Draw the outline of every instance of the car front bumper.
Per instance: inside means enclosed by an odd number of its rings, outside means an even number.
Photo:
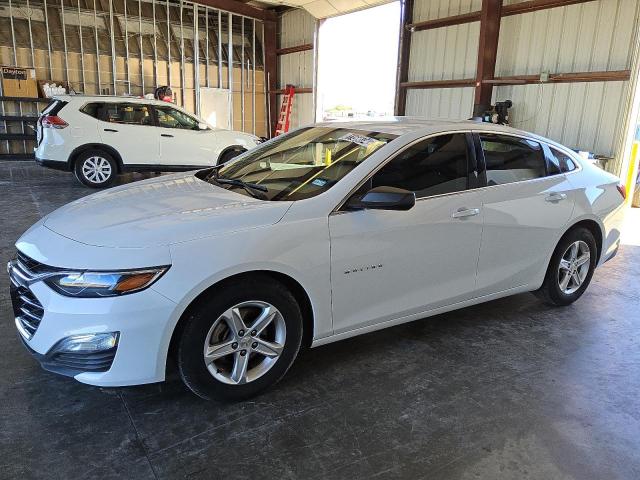
[[[20,338],[29,351],[46,370],[73,377],[80,382],[98,386],[124,386],[164,381],[167,349],[171,334],[170,321],[177,305],[151,288],[133,294],[116,297],[98,298],[72,298],[59,295],[40,280],[29,285],[29,291],[42,307],[41,320],[31,335],[19,328],[20,321],[16,320]],[[117,345],[112,348],[86,354],[62,354],[56,351],[56,345],[64,339],[73,336],[117,332],[118,338]]]

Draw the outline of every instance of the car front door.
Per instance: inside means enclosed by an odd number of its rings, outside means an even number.
[[[484,228],[478,268],[478,295],[495,293],[528,285],[546,269],[546,264],[561,231],[571,217],[575,198],[570,184],[563,173],[552,174],[545,158],[545,147],[539,142],[528,138],[511,135],[479,133],[479,157],[483,157],[486,168],[486,187],[481,190],[484,215]]]
[[[169,105],[161,106],[155,105],[155,109],[160,133],[160,153],[162,165],[171,166],[186,166],[203,167],[215,165],[217,158],[212,130],[199,128],[199,120]]]
[[[366,210],[349,211],[343,207],[329,216],[331,246],[331,274],[334,333],[340,333],[422,312],[471,298],[475,288],[477,262],[482,229],[482,213],[479,192],[474,189],[475,175],[475,152],[471,148],[471,136],[463,133],[437,135],[417,142],[397,154],[364,183],[354,195],[359,195],[374,187],[389,186],[414,191],[417,199],[414,207],[408,211]]]
[[[148,105],[140,103],[114,102],[103,102],[96,107],[96,116],[100,120],[98,131],[103,143],[112,147],[118,152],[125,166],[138,165],[153,165],[159,163],[159,133],[154,124],[153,115]]]

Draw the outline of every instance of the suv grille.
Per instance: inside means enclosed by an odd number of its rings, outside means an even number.
[[[43,307],[29,288],[30,283],[39,276],[47,272],[55,271],[55,268],[49,267],[34,260],[20,252],[18,252],[16,259],[9,263],[9,274],[11,282],[10,287],[10,292],[16,325],[22,336],[28,340],[34,335],[38,328],[42,319],[44,312]]]

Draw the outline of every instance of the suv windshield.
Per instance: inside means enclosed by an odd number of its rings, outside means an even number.
[[[287,201],[306,199],[317,195],[329,189],[358,165],[377,150],[397,137],[396,135],[372,131],[365,131],[333,127],[311,127],[295,131],[257,148],[218,170],[208,177],[212,182],[216,182],[216,178],[242,181],[223,183],[224,187],[249,195],[245,184],[258,185],[265,189],[261,198],[274,201],[281,200]]]

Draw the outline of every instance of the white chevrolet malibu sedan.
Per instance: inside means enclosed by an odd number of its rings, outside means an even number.
[[[182,379],[199,397],[244,400],[281,379],[303,346],[315,346],[513,294],[532,291],[551,304],[568,305],[584,294],[596,267],[610,259],[618,249],[620,220],[625,192],[617,178],[580,159],[573,151],[545,138],[506,127],[470,122],[433,122],[399,118],[385,121],[318,124],[277,137],[219,167],[151,179],[97,193],[64,206],[36,223],[17,241],[17,257],[8,265],[16,326],[23,343],[45,368],[93,385],[118,386],[163,381],[169,355],[175,356]]]

